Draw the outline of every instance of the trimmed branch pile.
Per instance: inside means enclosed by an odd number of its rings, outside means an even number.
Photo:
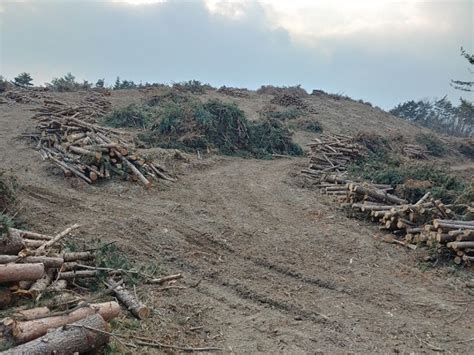
[[[428,151],[423,147],[419,145],[409,144],[408,144],[403,147],[403,154],[412,159],[428,159]]]
[[[380,224],[380,229],[389,231],[399,238],[388,238],[390,242],[401,244],[412,249],[425,245],[431,247],[436,247],[439,254],[447,252],[453,259],[456,264],[469,263],[474,262],[474,221],[461,221],[452,210],[453,206],[444,204],[439,200],[432,199],[430,193],[425,194],[420,200],[412,204],[388,192],[394,189],[389,185],[364,183],[351,181],[337,175],[322,175],[317,186],[323,193],[337,197],[339,202],[343,203],[357,213],[368,217],[374,222]]]
[[[338,173],[346,171],[348,165],[363,155],[363,147],[355,142],[354,138],[349,136],[336,134],[334,135],[321,135],[321,138],[315,138],[313,143],[309,144],[311,151],[309,168],[302,171],[304,173],[310,176],[314,176],[318,177],[323,173],[329,173],[334,172]]]
[[[77,112],[69,116],[71,108],[67,107],[63,110],[48,114],[43,113],[33,116],[39,120],[37,127],[40,133],[27,135],[37,141],[37,149],[44,160],[50,160],[63,171],[65,176],[76,176],[89,184],[104,179],[109,179],[114,175],[118,175],[128,180],[134,181],[138,180],[148,188],[151,184],[150,179],[163,179],[169,181],[174,181],[160,165],[133,152],[132,145],[126,143],[123,137],[124,133],[113,129],[105,128],[95,124],[86,122],[76,117],[81,113]]]

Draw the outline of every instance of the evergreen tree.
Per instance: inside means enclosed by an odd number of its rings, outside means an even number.
[[[26,87],[33,86],[32,82],[33,80],[30,74],[25,72],[24,72],[15,77],[14,80],[14,84],[22,87]]]
[[[451,81],[451,86],[452,86],[456,89],[464,91],[469,91],[467,92],[473,91],[474,83],[473,81],[452,80]],[[474,65],[474,55],[467,53],[461,46],[461,55],[468,61],[470,65]]]

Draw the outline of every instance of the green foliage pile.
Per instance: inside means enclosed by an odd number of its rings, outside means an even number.
[[[421,134],[416,137],[418,143],[419,143],[425,146],[428,151],[431,155],[439,157],[444,155],[446,153],[447,149],[445,143],[435,136],[436,135],[430,134]]]
[[[350,166],[348,170],[351,177],[357,177],[377,183],[384,184],[389,184],[393,186],[401,186],[398,190],[401,196],[413,202],[415,202],[427,192],[430,191],[433,197],[443,200],[446,203],[453,203],[460,195],[464,193],[467,185],[464,181],[453,176],[446,171],[435,166],[426,164],[405,164],[396,156],[385,151],[376,153],[372,151],[365,157]]]
[[[30,74],[25,72],[23,72],[16,77],[14,78],[13,83],[16,85],[23,87],[28,87],[33,86],[32,80],[33,82],[33,80]]]
[[[62,77],[58,78],[54,78],[48,86],[51,90],[55,91],[64,92],[70,92],[80,90],[87,90],[91,88],[92,84],[84,80],[83,83],[76,82],[76,77],[69,72]]]
[[[116,127],[125,127],[140,128],[145,129],[149,127],[152,122],[155,113],[153,109],[147,106],[141,105],[132,104],[127,107],[116,109],[104,117],[103,121],[105,125]]]
[[[178,83],[174,83],[172,86],[173,89],[184,92],[190,92],[194,94],[204,94],[207,90],[212,89],[212,86],[208,84],[204,84],[197,80],[188,80],[190,81],[186,81]]]
[[[164,106],[170,103],[179,104],[183,104],[191,101],[190,97],[178,91],[174,90],[170,90],[162,94],[153,96],[146,100],[145,104],[149,106]]]
[[[469,158],[474,160],[474,139],[469,139],[471,140],[467,140],[464,142],[460,142],[457,146],[458,151],[462,154]]]
[[[228,155],[242,155],[263,157],[273,153],[279,154],[302,155],[302,149],[292,141],[290,131],[279,122],[268,118],[262,122],[254,123],[247,120],[243,111],[234,104],[225,103],[218,100],[212,100],[204,104],[196,101],[191,101],[184,104],[169,103],[160,109],[160,122],[152,126],[150,133],[140,135],[140,139],[150,144],[168,148],[191,149],[217,149],[220,153]]]

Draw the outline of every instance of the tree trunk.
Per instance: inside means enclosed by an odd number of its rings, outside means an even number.
[[[50,312],[49,308],[47,307],[39,307],[30,309],[25,310],[21,310],[16,312],[12,315],[13,318],[24,321],[29,320],[33,320],[47,316]]]
[[[69,326],[62,327],[50,332],[46,335],[42,337],[11,349],[4,352],[5,355],[22,354],[69,354],[91,352],[99,348],[108,342],[109,336],[105,333],[108,329],[106,321],[98,314],[94,314],[86,318],[78,321]],[[95,329],[96,330],[87,329],[87,327]]]
[[[34,264],[10,264],[0,265],[0,283],[11,282],[17,281],[30,280],[34,281],[39,279],[43,276],[44,272],[44,264],[40,263],[36,263]]]
[[[64,262],[68,262],[80,260],[90,260],[94,258],[94,256],[92,253],[88,252],[70,252],[62,254],[64,261]]]

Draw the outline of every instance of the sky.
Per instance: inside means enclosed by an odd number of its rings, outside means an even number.
[[[472,53],[474,45],[474,1],[440,0],[425,1],[417,0],[386,1],[382,0],[308,0],[238,1],[192,0],[184,1],[162,0],[0,0],[0,74],[10,79],[22,72],[30,72],[38,86],[71,71],[78,80],[94,81],[103,77],[109,85],[118,77],[139,82],[156,82],[169,83],[195,79],[218,87],[222,85],[255,89],[262,85],[301,85],[310,92],[315,89],[348,95],[388,109],[405,100],[448,97],[456,102],[460,96],[473,100],[472,96],[449,87],[451,79],[472,80],[468,62],[460,56],[460,46]]]

